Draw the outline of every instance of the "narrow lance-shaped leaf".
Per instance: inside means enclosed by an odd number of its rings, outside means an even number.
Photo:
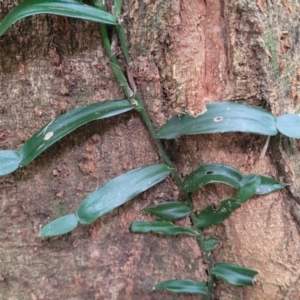
[[[260,177],[256,175],[252,178],[248,178],[250,179],[246,182],[244,182],[243,186],[240,188],[235,197],[235,198],[239,203],[243,203],[247,201],[254,195],[255,195],[258,188],[261,182]]]
[[[291,138],[295,138],[299,139],[300,137],[300,115],[298,114],[286,114],[277,118],[277,122],[276,125],[279,132]]]
[[[173,139],[183,135],[205,134],[212,133],[237,132],[246,132],[272,136],[277,134],[276,123],[275,117],[270,113],[265,110],[259,108],[231,102],[219,102],[217,103],[213,103],[206,105],[206,111],[198,116],[194,117],[188,114],[181,116],[175,116],[168,121],[161,127],[159,129],[157,133],[158,138],[165,139]]]
[[[173,171],[165,164],[157,164],[136,169],[115,178],[104,185],[92,193],[85,199],[81,203],[78,207],[76,212],[80,223],[85,224],[89,224],[101,216],[128,201],[164,179]]]
[[[15,152],[10,150],[0,150],[0,176],[9,174],[16,170],[19,166],[21,161],[21,158],[18,153]]]
[[[198,190],[202,187],[210,183],[214,183],[218,182],[226,184],[238,189],[241,187],[239,183],[243,176],[238,170],[230,166],[221,164],[204,164],[197,169],[188,176],[184,181],[184,186],[183,188],[185,192],[193,192]]]
[[[151,222],[135,221],[131,224],[130,228],[132,232],[143,233],[147,233],[151,232],[156,234],[173,235],[178,235],[180,234],[192,236],[196,236],[197,234],[194,230],[180,227],[168,221],[157,221]]]
[[[206,284],[207,283],[194,281],[192,280],[177,279],[173,280],[165,281],[161,282],[154,287],[154,290],[167,290],[175,293],[196,294],[206,295],[208,294]]]
[[[163,203],[159,204],[155,207],[151,208],[144,208],[144,210],[151,213],[164,220],[168,220],[170,221],[182,218],[191,213],[191,211],[187,205],[181,202],[166,202],[168,203]]]
[[[241,206],[240,202],[239,204],[235,199],[229,199],[222,201],[219,207],[215,208],[213,207],[215,206],[209,206],[202,211],[197,216],[198,220],[195,226],[199,228],[208,227],[208,226],[221,224],[224,220],[228,218],[232,212]]]
[[[217,263],[211,271],[211,274],[221,278],[227,282],[234,285],[243,286],[249,286],[253,285],[254,278],[258,273],[258,272],[252,269],[247,268],[232,264],[221,263]]]
[[[78,224],[78,220],[75,214],[70,214],[62,217],[58,218],[53,221],[49,223],[41,229],[40,234],[41,237],[46,237],[62,235],[67,233],[71,231],[76,228]]]
[[[256,194],[261,195],[263,195],[271,193],[284,188],[287,185],[284,183],[282,183],[275,180],[274,178],[260,175],[259,175],[254,174],[244,175],[240,183],[242,187],[246,182],[247,182],[256,176],[259,176],[260,180],[260,183],[258,187],[257,186]]]
[[[126,112],[133,108],[129,101],[125,100],[119,100],[117,101],[97,103],[74,109],[65,114],[59,116],[46,125],[32,136],[21,148],[18,153],[22,158],[21,167],[25,166],[28,164],[44,151],[57,141],[77,128],[91,121],[99,119],[106,118]]]
[[[0,25],[0,36],[13,24],[19,20],[26,17],[38,14],[52,14],[81,19],[96,22],[115,25],[118,24],[116,17],[106,12],[102,11],[92,6],[87,5],[75,0],[49,0],[45,1],[37,0],[24,0],[9,13],[3,20]]]

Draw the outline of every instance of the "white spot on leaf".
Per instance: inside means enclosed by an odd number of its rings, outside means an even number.
[[[219,116],[215,117],[214,120],[213,118],[214,122],[219,122],[223,120],[223,117]]]
[[[53,132],[49,132],[45,134],[44,139],[44,140],[48,140],[55,134]]]

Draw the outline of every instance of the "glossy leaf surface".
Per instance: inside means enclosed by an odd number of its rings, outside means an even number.
[[[9,150],[0,150],[0,176],[9,174],[16,170],[19,166],[22,158],[21,157],[19,154],[13,151]]]
[[[221,278],[227,282],[234,285],[243,286],[249,286],[253,285],[254,278],[258,273],[258,272],[252,269],[247,268],[232,264],[218,263],[217,263],[211,271],[212,274],[216,276]]]
[[[284,188],[287,185],[284,183],[282,183],[275,180],[274,178],[260,175],[250,174],[244,176],[240,183],[241,185],[242,186],[252,178],[256,177],[254,176],[259,176],[261,181],[256,191],[256,194],[261,195],[263,195],[271,193],[279,190]]]
[[[177,280],[173,280],[165,281],[161,282],[154,287],[154,290],[166,290],[177,293],[196,294],[207,295],[206,283],[191,280],[175,279]]]
[[[168,203],[163,203],[159,204],[155,207],[149,208],[145,208],[144,210],[151,213],[164,220],[168,220],[170,221],[182,218],[189,214],[191,212],[188,206],[185,204],[181,202],[166,202]]]
[[[110,181],[92,193],[85,199],[80,204],[77,209],[77,215],[80,223],[85,224],[89,224],[101,216],[116,208],[153,186],[167,177],[171,173],[171,169],[165,164],[158,164],[136,169],[115,178]]]
[[[210,251],[214,249],[218,243],[219,242],[218,239],[212,238],[205,240],[204,243],[204,247],[206,247],[202,250],[206,251]]]
[[[106,12],[102,11],[92,6],[87,5],[75,0],[49,0],[45,1],[37,0],[24,0],[9,13],[3,20],[0,25],[0,36],[13,24],[19,20],[26,17],[38,14],[52,14],[81,19],[96,22],[115,25],[118,24],[116,17]]]
[[[58,218],[53,221],[49,223],[41,229],[40,234],[41,237],[48,237],[62,235],[67,233],[71,231],[76,228],[78,224],[78,220],[75,214],[70,214],[62,217]]]
[[[258,188],[261,182],[260,176],[256,176],[258,175],[254,176],[247,181],[244,180],[244,184],[243,185],[239,190],[236,195],[235,198],[239,203],[244,203],[250,199],[253,195],[255,195]]]
[[[272,136],[277,134],[276,123],[275,117],[270,113],[265,110],[259,108],[231,102],[217,102],[217,103],[206,104],[206,111],[198,116],[194,117],[188,114],[181,116],[177,116],[173,117],[162,126],[159,129],[157,133],[158,138],[165,139],[174,139],[182,135],[206,134],[211,133],[240,132],[254,133],[264,135]]]
[[[57,141],[77,128],[91,121],[99,119],[106,118],[126,112],[134,108],[133,107],[128,100],[121,100],[117,101],[97,103],[82,107],[76,108],[65,114],[59,116],[46,125],[32,136],[21,148],[18,153],[22,158],[21,167],[25,166],[28,164],[44,151]]]
[[[182,234],[191,236],[195,236],[197,235],[194,230],[180,227],[168,221],[158,221],[150,222],[136,221],[132,223],[130,228],[132,232],[144,233],[148,233],[151,232],[156,234],[173,235],[177,235]]]
[[[235,199],[229,199],[222,201],[219,207],[215,208],[214,206],[209,206],[199,213],[197,217],[199,221],[194,225],[199,228],[208,227],[208,226],[221,224],[224,220],[228,218],[232,212],[241,206],[240,202],[239,204]]]
[[[184,186],[183,188],[185,192],[193,192],[210,183],[215,183],[217,182],[227,184],[237,189],[241,188],[239,183],[243,176],[238,170],[230,166],[221,164],[204,164],[197,169],[188,176],[184,181]]]
[[[295,138],[299,139],[300,137],[300,115],[298,114],[286,114],[277,118],[277,127],[278,131],[287,136],[291,138]]]

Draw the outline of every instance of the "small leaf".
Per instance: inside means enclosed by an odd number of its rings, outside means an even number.
[[[161,139],[174,139],[182,135],[206,134],[211,133],[238,132],[254,133],[263,135],[272,136],[277,134],[276,123],[276,119],[271,113],[259,108],[231,102],[219,102],[215,103],[206,104],[206,111],[198,116],[194,117],[188,114],[179,117],[175,116],[168,121],[161,127],[159,129],[156,136]]]
[[[71,231],[76,228],[78,224],[78,220],[75,214],[70,214],[62,217],[58,218],[53,221],[49,223],[41,229],[40,234],[41,237],[46,237],[62,235],[67,233]]]
[[[244,176],[240,183],[242,187],[247,181],[248,181],[256,176],[259,176],[261,181],[260,185],[257,187],[256,194],[261,195],[263,195],[271,193],[284,188],[287,185],[284,183],[282,183],[275,180],[274,178],[260,175],[250,174]]]
[[[239,190],[235,198],[239,203],[244,203],[250,199],[253,195],[255,195],[257,190],[260,185],[261,181],[260,176],[259,176],[256,175],[251,178],[247,177],[250,179],[248,181],[244,180],[243,183],[242,187]]]
[[[221,164],[204,164],[196,170],[189,175],[184,181],[184,185],[183,190],[186,192],[193,192],[198,190],[202,187],[210,183],[214,183],[218,182],[226,184],[238,189],[240,188],[239,182],[243,177],[241,173],[236,169],[230,166]]]
[[[59,116],[46,125],[32,136],[21,148],[18,153],[22,158],[21,167],[25,166],[35,159],[39,155],[57,141],[77,128],[91,121],[111,117],[128,111],[134,108],[133,107],[128,100],[120,100],[116,101],[97,103],[74,109],[65,114]]]
[[[212,274],[221,278],[227,282],[234,285],[243,286],[249,286],[253,285],[253,282],[254,278],[258,273],[258,272],[252,269],[247,268],[232,264],[221,263],[217,263],[211,271],[211,275]]]
[[[196,294],[206,295],[208,294],[206,286],[206,283],[191,280],[175,279],[177,280],[173,280],[165,281],[161,282],[154,287],[154,290],[166,290],[177,293]]]
[[[295,138],[299,139],[300,137],[300,115],[298,114],[286,114],[277,118],[277,122],[276,125],[279,132],[291,138]]]
[[[0,36],[13,24],[19,20],[26,17],[38,14],[52,14],[81,19],[85,20],[114,25],[118,24],[116,17],[106,12],[100,10],[92,6],[87,5],[75,0],[49,0],[45,1],[37,0],[25,0],[14,8],[3,20],[0,25]]]
[[[132,232],[144,233],[148,233],[151,232],[157,234],[171,235],[175,235],[182,234],[192,236],[196,236],[197,234],[194,230],[180,227],[170,222],[166,221],[142,222],[144,221],[136,221],[132,223],[130,228]]]
[[[117,15],[120,15],[122,10],[123,0],[114,0],[114,4],[115,10]]]
[[[166,164],[158,164],[136,169],[115,178],[104,185],[92,193],[85,199],[80,204],[77,209],[77,214],[80,224],[89,224],[101,216],[130,200],[141,193],[153,186],[167,177],[172,171]]]
[[[223,201],[222,201],[219,207],[215,208],[213,207],[215,206],[209,206],[199,213],[197,217],[199,221],[194,225],[199,228],[208,227],[208,226],[221,224],[224,220],[228,218],[232,212],[241,206],[240,202],[239,204],[235,199],[228,199]]]
[[[166,202],[168,203],[163,203],[159,204],[155,207],[151,208],[144,208],[144,210],[151,213],[164,220],[168,220],[170,221],[182,218],[189,214],[190,214],[191,211],[187,205],[181,202]]]
[[[9,174],[16,170],[19,166],[22,158],[19,155],[19,154],[13,151],[9,150],[0,150],[0,176]]]
[[[211,238],[204,241],[204,249],[202,250],[207,251],[211,251],[215,248],[219,241],[220,240],[213,238]]]

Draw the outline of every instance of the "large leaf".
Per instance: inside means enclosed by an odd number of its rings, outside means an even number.
[[[204,164],[196,170],[189,175],[184,181],[184,186],[183,188],[185,192],[193,192],[210,183],[214,183],[218,182],[226,184],[238,189],[241,187],[239,183],[242,178],[242,174],[236,169],[230,166],[221,164]]]
[[[170,221],[182,218],[189,214],[190,214],[191,211],[187,205],[181,202],[166,202],[168,203],[163,203],[159,204],[155,207],[151,208],[144,208],[144,210],[151,213],[164,220],[168,220]]]
[[[166,290],[177,293],[196,294],[207,295],[208,291],[207,293],[206,283],[200,282],[198,282],[191,280],[175,279],[177,280],[173,280],[165,281],[161,282],[154,287],[154,290]]]
[[[260,185],[261,181],[260,176],[256,175],[248,180],[249,181],[244,181],[244,183],[237,193],[237,194],[235,197],[236,200],[240,203],[244,203],[249,200],[252,196],[256,194],[257,190]]]
[[[136,221],[132,223],[130,228],[132,232],[144,233],[148,233],[150,232],[158,234],[171,235],[176,235],[181,234],[193,236],[196,236],[197,234],[194,230],[180,227],[170,222],[166,221],[142,222],[144,221]]]
[[[46,125],[32,136],[21,148],[18,153],[22,158],[21,167],[25,166],[28,164],[44,151],[57,141],[77,128],[91,121],[99,119],[106,118],[131,110],[133,107],[128,100],[120,100],[116,101],[97,103],[74,109],[65,114],[59,116]]]
[[[136,169],[115,178],[104,185],[92,193],[85,199],[80,204],[77,209],[77,215],[80,223],[85,224],[89,224],[104,214],[123,204],[154,185],[166,178],[172,171],[166,164],[158,164]]]
[[[245,132],[256,133],[258,134],[272,136],[277,134],[276,123],[276,119],[271,113],[259,108],[231,102],[219,102],[217,103],[213,103],[206,105],[206,111],[198,116],[194,117],[188,114],[181,116],[176,116],[172,118],[160,128],[157,133],[158,138],[165,139],[173,139],[183,135],[205,134],[212,133],[237,132]]]
[[[259,176],[260,180],[260,183],[258,187],[257,186],[256,194],[261,195],[263,195],[271,193],[284,188],[287,185],[284,183],[282,183],[275,180],[274,178],[260,175],[253,174],[249,174],[244,176],[240,183],[242,187],[246,182],[247,182],[256,176]]]
[[[108,24],[118,24],[116,17],[106,12],[100,10],[92,6],[87,5],[75,0],[25,0],[14,8],[3,20],[0,25],[0,36],[13,24],[19,20],[28,16],[39,14],[52,14],[76,18],[81,19]]]
[[[300,138],[300,115],[298,114],[286,114],[277,118],[277,122],[276,124],[278,131],[287,136],[291,138]]]
[[[247,268],[232,264],[221,263],[217,263],[211,271],[211,275],[212,274],[221,278],[231,284],[241,286],[248,286],[253,285],[254,278],[258,273],[258,272],[252,269]]]
[[[197,223],[193,225],[199,228],[208,227],[208,226],[221,224],[224,220],[228,218],[232,212],[241,206],[240,202],[239,204],[235,199],[228,199],[223,201],[222,201],[219,207],[215,208],[214,206],[209,206],[199,213],[197,217],[198,219]]]
[[[0,150],[0,176],[9,174],[16,170],[19,166],[21,161],[21,156],[17,153],[13,151],[9,150]]]
[[[56,236],[68,233],[69,232],[76,228],[78,224],[78,220],[75,214],[70,214],[59,218],[49,223],[41,229],[40,234],[41,237],[45,237]]]

